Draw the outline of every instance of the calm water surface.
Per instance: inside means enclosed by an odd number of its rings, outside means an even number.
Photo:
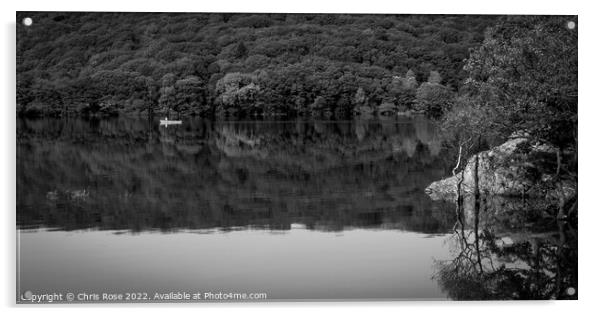
[[[181,291],[264,292],[272,299],[471,299],[461,287],[467,282],[480,282],[471,274],[457,271],[466,248],[472,238],[461,239],[455,230],[455,204],[430,200],[423,190],[429,183],[447,176],[453,161],[431,122],[423,118],[401,119],[388,121],[314,122],[212,122],[190,119],[180,126],[159,127],[158,121],[128,118],[106,120],[54,119],[18,121],[17,131],[17,215],[19,250],[18,293],[73,292],[158,292]],[[576,273],[566,272],[552,281],[541,277],[561,261],[546,259],[534,251],[564,249],[554,242],[566,237],[565,228],[553,227],[535,236],[522,229],[491,219],[495,228],[490,245],[498,245],[501,239],[518,246],[513,269],[533,273],[535,279],[516,279],[510,288],[498,289],[500,270],[508,270],[507,246],[481,246],[478,253],[489,251],[491,281],[495,290],[492,294],[512,297],[526,287],[541,286],[541,299],[576,284]],[[470,295],[483,295],[488,289],[477,289]],[[532,256],[537,258],[537,269],[532,268]]]

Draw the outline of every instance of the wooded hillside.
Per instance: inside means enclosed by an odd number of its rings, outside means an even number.
[[[29,115],[66,115],[70,113],[106,114],[146,111],[150,105],[155,111],[168,110],[205,116],[234,114],[238,116],[287,114],[292,115],[303,114],[349,116],[355,111],[372,110],[381,105],[393,105],[400,111],[415,108],[428,110],[429,100],[434,95],[445,95],[458,89],[466,75],[462,68],[471,48],[481,45],[486,27],[494,25],[498,17],[492,16],[294,14],[178,14],[146,13],[38,13],[18,12],[17,21],[30,16],[34,22],[30,27],[19,23],[17,27],[17,113]]]

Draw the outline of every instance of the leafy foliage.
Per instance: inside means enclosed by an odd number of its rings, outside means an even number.
[[[459,100],[457,108],[449,115],[450,120],[465,121],[465,119],[455,120],[459,116],[465,116],[472,127],[464,126],[468,130],[473,130],[482,135],[494,134],[505,138],[518,131],[522,131],[561,147],[576,143],[577,111],[577,31],[567,27],[567,22],[571,20],[576,21],[576,17],[541,16],[507,17],[486,32],[486,37],[481,47],[472,51],[465,68],[469,75],[464,88],[465,96]]]
[[[248,115],[249,111],[267,114],[307,114],[319,96],[326,104],[318,114],[333,113],[350,116],[353,110],[356,93],[360,87],[365,95],[364,106],[374,109],[384,102],[392,102],[402,110],[411,109],[419,83],[427,80],[431,71],[441,71],[441,84],[453,91],[457,90],[467,73],[461,69],[470,49],[482,42],[484,29],[499,18],[490,16],[277,14],[215,14],[18,12],[18,19],[29,15],[35,23],[28,27],[20,25],[17,30],[17,94],[18,112],[22,114],[61,115],[80,112],[85,108],[97,110],[96,104],[109,95],[116,111],[125,112],[173,110],[184,113],[208,116],[229,109],[242,115]],[[224,90],[221,85],[229,76],[253,77],[253,81],[231,90]],[[173,76],[168,84],[163,81],[166,75]]]

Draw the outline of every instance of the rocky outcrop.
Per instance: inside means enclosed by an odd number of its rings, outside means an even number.
[[[516,196],[545,197],[557,197],[562,194],[565,199],[573,197],[576,193],[576,184],[569,181],[559,181],[554,179],[553,172],[555,165],[556,149],[551,146],[534,142],[525,137],[517,137],[489,150],[473,155],[467,162],[465,168],[454,176],[430,184],[425,191],[431,198],[435,200],[455,198],[458,185],[461,181],[461,193],[466,194],[474,194],[478,188],[479,193],[485,195]]]

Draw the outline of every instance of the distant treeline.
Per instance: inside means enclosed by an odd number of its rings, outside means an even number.
[[[470,50],[483,42],[485,29],[494,25],[500,17],[490,16],[299,14],[224,14],[102,13],[19,12],[16,18],[32,17],[32,26],[17,25],[17,110],[20,115],[41,116],[78,114],[109,115],[128,112],[167,111],[204,116],[310,115],[342,117],[379,111],[392,113],[411,110],[426,111],[438,116],[468,77],[463,69]]]

